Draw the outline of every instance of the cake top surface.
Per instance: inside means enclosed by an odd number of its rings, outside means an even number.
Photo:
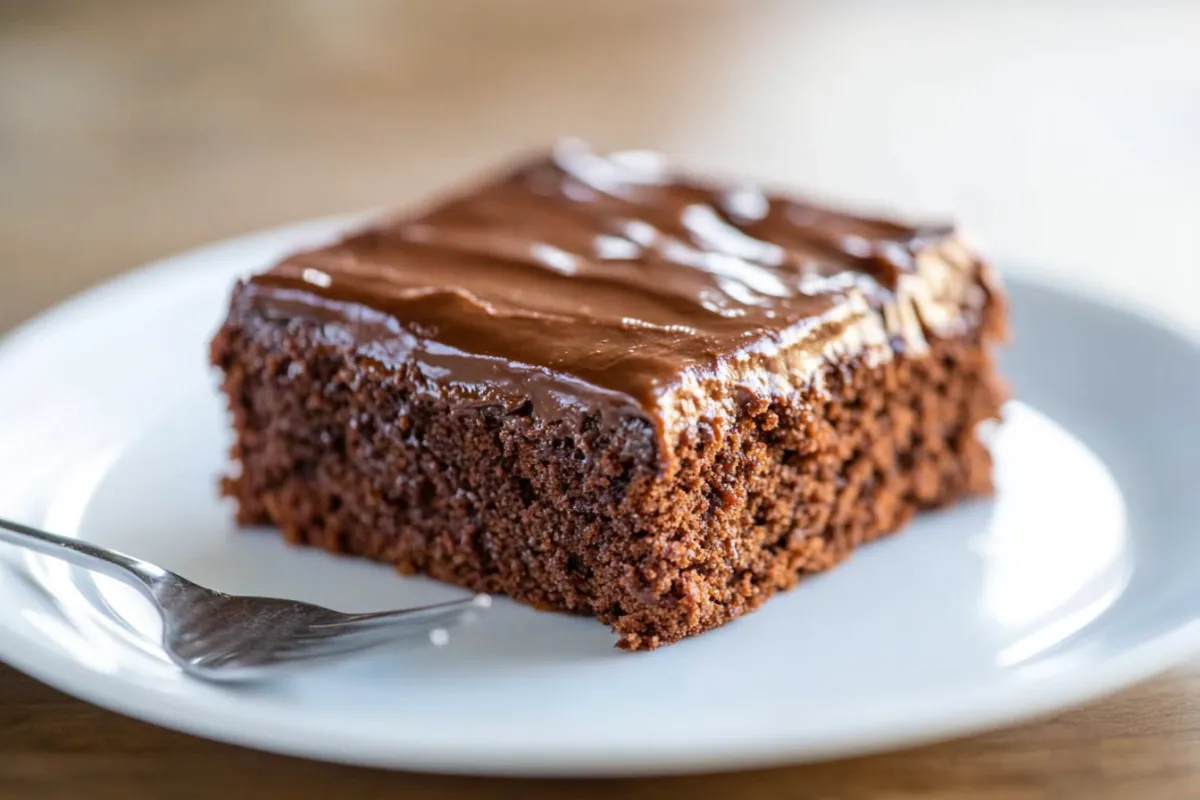
[[[922,328],[968,324],[971,310],[986,301],[979,286],[980,263],[944,226],[922,228],[849,214],[769,193],[749,183],[723,183],[673,172],[658,155],[641,151],[601,155],[576,142],[564,142],[547,156],[524,164],[503,176],[411,215],[376,225],[325,248],[292,256],[249,282],[246,291],[270,307],[338,322],[364,356],[386,364],[400,359],[418,363],[432,386],[485,400],[501,395],[534,395],[535,403],[624,405],[652,415],[678,403],[680,391],[705,394],[713,383],[762,382],[766,359],[798,347],[817,357],[837,343],[919,347]]]

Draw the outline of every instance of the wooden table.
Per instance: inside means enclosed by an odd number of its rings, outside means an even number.
[[[293,219],[411,200],[443,182],[559,133],[581,133],[604,145],[647,144],[722,167],[812,182],[826,190],[962,210],[1005,255],[1041,259],[1069,271],[1086,265],[1088,278],[1185,320],[1200,299],[1198,108],[1153,107],[1144,98],[1197,89],[1200,64],[1189,37],[1200,17],[1184,7],[1113,20],[1102,14],[1076,20],[1049,6],[1027,25],[1042,51],[1020,38],[1022,61],[1005,61],[1006,84],[988,66],[1014,47],[1013,19],[1000,12],[932,12],[919,2],[869,17],[822,2],[649,2],[557,3],[551,0],[383,2],[211,1],[205,4],[0,2],[0,330],[123,268],[209,240]],[[1018,729],[949,744],[855,761],[731,775],[610,782],[547,782],[445,778],[343,768],[255,753],[158,729],[83,704],[0,666],[0,796],[25,798],[396,797],[855,798],[1200,798],[1200,677],[1194,665],[1104,702]],[[1030,54],[1059,52],[1044,39],[1060,28],[1101,38],[1091,50],[1074,49],[1066,77],[1040,76],[1029,87],[1070,85],[1087,97],[1086,66],[1111,94],[1125,85],[1106,78],[1107,53],[1152,46],[1153,58],[1127,60],[1122,76],[1153,69],[1159,91],[1102,95],[1118,105],[1136,94],[1143,127],[1117,130],[1155,148],[1120,160],[1129,142],[1095,134],[1095,116],[1072,119],[1081,138],[1064,149],[1051,137],[1004,149],[1025,127],[982,116],[971,141],[996,149],[983,154],[944,132],[968,108],[980,116],[1020,95]],[[917,136],[909,122],[878,111],[922,75],[922,80],[988,81],[986,104],[974,105],[968,92],[953,115],[930,109]],[[1087,231],[1119,225],[1129,213],[1111,185],[1137,188],[1138,219],[1115,244],[1088,238]],[[1136,252],[1145,272],[1168,280],[1169,291],[1150,297],[1121,265]],[[880,54],[887,41],[888,68],[865,79],[858,59]],[[1063,154],[1111,145],[1088,170]],[[930,66],[950,50],[956,69]],[[1038,193],[1022,182],[1026,173],[1038,175]],[[916,182],[907,171],[914,162],[925,170]],[[831,66],[819,76],[808,59]]]

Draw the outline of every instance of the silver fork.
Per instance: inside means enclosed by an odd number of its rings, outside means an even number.
[[[477,611],[491,605],[487,594],[419,608],[371,613],[345,614],[311,604],[281,599],[228,595],[207,589],[153,564],[79,540],[60,536],[0,518],[0,541],[32,550],[120,580],[139,590],[155,604],[163,622],[162,647],[171,660],[186,673],[208,681],[229,682],[259,679],[315,660],[328,661],[394,642],[397,638],[425,633],[435,644],[445,643],[448,629],[469,621]]]

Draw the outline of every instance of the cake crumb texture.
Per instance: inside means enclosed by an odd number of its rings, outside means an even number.
[[[622,648],[646,651],[719,626],[757,608],[773,594],[845,560],[857,546],[901,529],[916,512],[991,491],[991,459],[975,432],[980,421],[998,418],[1006,392],[995,376],[985,325],[954,339],[929,336],[929,351],[872,364],[853,355],[828,363],[811,387],[788,397],[747,397],[731,419],[699,419],[683,430],[669,455],[650,421],[631,416],[615,424],[585,410],[542,420],[528,404],[467,406],[430,394],[415,367],[382,368],[359,355],[331,325],[300,318],[276,318],[235,301],[229,320],[213,342],[212,360],[222,371],[236,431],[236,476],[225,479],[224,492],[236,501],[240,524],[277,526],[288,541],[391,563],[402,573],[427,575],[477,591],[503,594],[537,608],[591,615],[612,626]]]

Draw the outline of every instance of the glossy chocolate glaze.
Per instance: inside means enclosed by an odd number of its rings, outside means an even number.
[[[926,333],[953,336],[980,322],[982,310],[996,290],[984,265],[945,227],[916,227],[839,212],[739,183],[720,184],[671,172],[658,156],[641,151],[599,156],[578,142],[564,142],[552,154],[419,214],[380,224],[324,249],[295,255],[241,287],[239,299],[266,313],[311,316],[331,324],[373,369],[416,363],[431,393],[449,393],[464,400],[512,405],[527,397],[542,415],[570,407],[646,416],[666,435],[678,420],[725,411],[737,396],[792,392],[818,375],[825,360],[844,354],[884,360],[897,349],[922,352]]]

